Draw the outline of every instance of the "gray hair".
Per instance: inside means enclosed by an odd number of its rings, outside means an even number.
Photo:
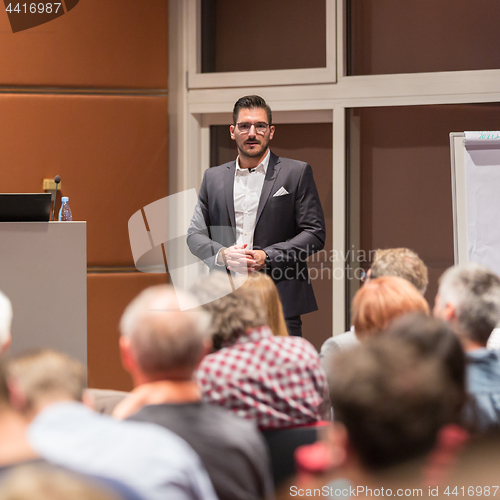
[[[10,339],[11,333],[11,328],[13,313],[11,302],[5,294],[0,291],[0,350],[6,343]]]
[[[146,289],[137,296],[128,306],[123,313],[120,323],[120,330],[122,335],[129,338],[139,367],[146,373],[150,374],[166,372],[181,368],[195,368],[202,354],[205,342],[209,337],[210,317],[204,310],[196,307],[198,303],[195,298],[186,293],[176,292],[172,286],[166,285],[161,285]],[[179,308],[179,303],[183,304],[183,310]]]
[[[389,249],[377,249],[375,259],[371,267],[371,279],[383,276],[395,276],[403,278],[413,284],[422,295],[424,295],[428,285],[428,270],[424,263],[415,252],[407,248],[393,248]]]
[[[485,344],[492,331],[497,325],[500,320],[500,278],[486,267],[475,263],[471,263],[464,266],[456,266],[448,269],[440,278],[438,292],[440,301],[443,305],[450,304],[455,308],[458,333],[463,334],[474,341]]]
[[[259,292],[251,287],[242,286],[246,280],[240,277],[232,278],[234,290],[230,282],[227,272],[215,271],[200,281],[191,290],[200,302],[203,308],[210,313],[212,320],[211,331],[215,350],[221,348],[223,344],[227,345],[235,342],[237,338],[248,330],[257,328],[267,324],[267,313],[265,308],[262,304]]]

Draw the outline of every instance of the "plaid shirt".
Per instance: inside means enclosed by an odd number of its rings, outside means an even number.
[[[235,344],[208,355],[203,359],[195,375],[205,401],[225,407],[241,417],[255,421],[261,429],[280,428],[313,423],[322,419],[327,415],[328,401],[328,393],[326,377],[321,367],[318,354],[314,347],[303,338],[274,336],[268,327],[261,327],[239,337]]]

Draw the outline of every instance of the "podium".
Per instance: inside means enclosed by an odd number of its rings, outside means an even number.
[[[63,352],[76,358],[87,366],[87,323],[86,246],[86,222],[1,222],[0,227],[0,289],[11,299],[13,308],[12,342],[9,354],[16,355],[33,349],[50,348]]]

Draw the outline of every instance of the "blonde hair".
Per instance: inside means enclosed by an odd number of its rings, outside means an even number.
[[[397,317],[409,312],[422,312],[428,315],[430,311],[428,303],[414,286],[405,279],[393,276],[383,276],[368,282],[360,288],[354,297],[352,307],[352,321],[356,334],[360,339],[375,334],[384,329]]]
[[[405,279],[414,285],[421,294],[424,295],[428,285],[428,270],[424,263],[419,257],[417,253],[407,248],[393,248],[389,249],[377,249],[375,259],[371,267],[371,279],[384,276],[397,276]]]
[[[86,386],[86,369],[79,361],[64,354],[52,350],[46,349],[24,355],[10,361],[7,367],[8,377],[14,378],[19,384],[25,395],[27,410],[33,409],[41,398],[55,394],[61,394],[77,401],[81,400],[83,391]]]
[[[275,336],[288,336],[288,332],[283,312],[282,305],[277,288],[272,279],[264,273],[256,273],[251,274],[243,286],[255,291],[260,297],[263,306],[267,313],[268,325]]]

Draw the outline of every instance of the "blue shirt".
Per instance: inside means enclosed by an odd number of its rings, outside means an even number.
[[[149,500],[216,500],[217,496],[198,456],[183,440],[173,433],[157,425],[116,420],[108,416],[99,414],[76,402],[63,402],[53,404],[41,411],[29,426],[28,437],[32,446],[39,455],[53,462],[84,473],[98,475],[115,479],[129,485]]]
[[[476,416],[476,424],[479,430],[484,431],[500,427],[500,351],[490,351],[485,348],[472,351],[466,352],[467,366],[467,391],[473,398],[477,407]]]

